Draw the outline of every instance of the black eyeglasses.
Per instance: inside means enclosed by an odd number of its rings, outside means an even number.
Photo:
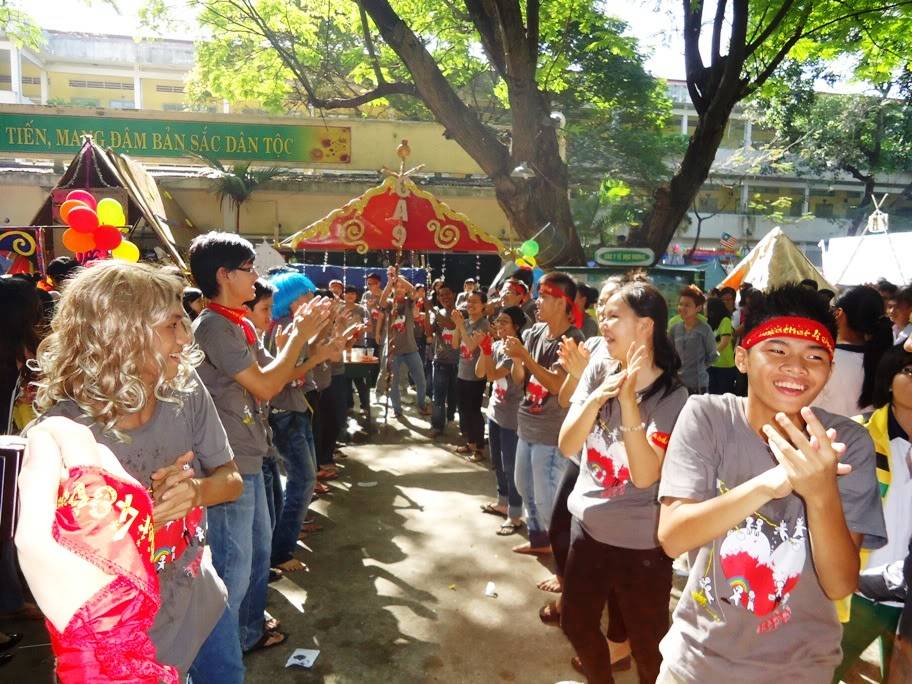
[[[249,273],[256,271],[256,267],[252,265],[246,267],[240,266],[232,270],[237,270]]]
[[[909,377],[912,377],[912,366],[906,366],[900,370],[900,374],[901,373]]]

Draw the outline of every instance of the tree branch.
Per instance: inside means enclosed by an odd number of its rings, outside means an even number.
[[[719,63],[721,59],[720,44],[721,46],[721,33],[724,22],[725,11],[727,4],[727,0],[717,0],[717,5],[713,25],[711,56],[711,60],[713,64]]]
[[[371,61],[378,86],[386,83],[376,51],[374,43],[370,32],[367,15],[362,4],[359,0],[358,5],[359,13],[362,30],[362,36],[366,46]]]
[[[706,68],[703,63],[700,53],[699,42],[702,20],[702,2],[691,0],[683,0],[684,20],[685,64],[687,84],[691,99],[698,114],[702,115],[707,109],[707,94],[705,88]]]
[[[397,54],[413,78],[418,95],[431,111],[437,120],[490,177],[501,177],[508,173],[510,158],[506,147],[498,141],[493,130],[483,124],[459,97],[424,44],[396,13],[387,0],[362,0],[365,9],[373,21],[387,45]]]
[[[774,72],[779,65],[798,41],[807,35],[803,30],[804,26],[809,18],[811,11],[810,4],[805,10],[794,33],[784,44],[763,70],[745,87],[744,92],[745,97],[759,89]]]
[[[754,53],[778,28],[784,20],[791,8],[794,4],[794,0],[785,0],[782,4],[777,12],[770,21],[766,28],[761,31],[757,37],[746,46],[745,55],[747,58]]]
[[[393,95],[405,95],[415,97],[419,96],[418,91],[414,84],[398,82],[391,83],[385,82],[371,90],[350,98],[323,98],[308,94],[309,104],[315,107],[325,109],[354,108],[378,99]]]
[[[479,34],[483,48],[495,70],[504,79],[507,75],[507,70],[504,45],[496,25],[496,10],[489,0],[465,0],[465,5],[471,20]]]

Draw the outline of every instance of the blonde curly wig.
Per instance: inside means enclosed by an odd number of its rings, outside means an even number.
[[[177,375],[168,381],[165,375],[166,361],[155,349],[155,326],[167,321],[177,312],[183,313],[181,296],[184,283],[176,270],[112,260],[98,263],[80,271],[66,283],[51,324],[51,332],[39,345],[34,363],[38,374],[35,410],[41,413],[60,401],[70,399],[106,431],[120,434],[115,427],[118,420],[141,410],[147,402],[150,388],[157,400],[180,402],[180,394],[195,387],[193,368],[203,360],[203,353],[191,343],[182,351]],[[151,367],[158,369],[153,383],[148,383]]]

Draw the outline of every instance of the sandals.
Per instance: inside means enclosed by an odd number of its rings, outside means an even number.
[[[456,454],[465,455],[473,453],[476,449],[475,447],[471,447],[467,445],[458,446],[454,451]]]
[[[494,515],[505,518],[507,517],[507,513],[505,511],[501,511],[497,509],[496,505],[492,503],[488,503],[480,507],[480,510],[484,513]]]
[[[263,635],[251,648],[245,651],[246,654],[269,649],[283,644],[288,639],[287,634],[281,631],[264,629]]]
[[[549,601],[539,610],[538,614],[541,621],[547,625],[559,625],[560,623],[561,615],[556,601]]]
[[[317,480],[322,482],[334,480],[339,478],[339,473],[335,470],[320,470],[317,474]]]
[[[504,522],[496,533],[499,536],[509,536],[515,534],[520,530],[521,530],[524,524],[522,521],[515,522],[508,520]]]

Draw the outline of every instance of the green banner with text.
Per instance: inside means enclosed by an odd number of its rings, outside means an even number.
[[[79,151],[83,134],[91,134],[99,146],[136,157],[182,157],[191,152],[226,160],[234,160],[306,164],[323,163],[346,164],[351,162],[351,128],[338,126],[236,123],[157,119],[0,113],[0,153],[13,152],[36,154],[72,154]]]

